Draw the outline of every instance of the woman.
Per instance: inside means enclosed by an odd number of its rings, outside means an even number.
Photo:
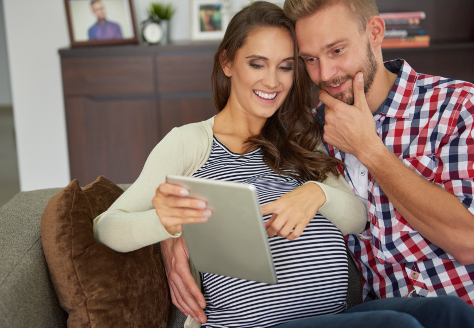
[[[315,199],[310,206],[295,206],[309,209],[310,214],[293,209],[278,215],[264,217],[271,236],[269,240],[279,283],[272,285],[201,272],[202,285],[207,305],[205,327],[271,327],[304,317],[343,313],[346,306],[347,276],[347,257],[342,234],[361,232],[366,222],[365,207],[352,193],[338,175],[337,166],[339,162],[323,153],[314,151],[321,136],[321,129],[311,120],[308,77],[298,59],[294,27],[278,6],[264,2],[256,2],[241,11],[231,20],[223,40],[215,56],[212,79],[215,104],[220,113],[212,119],[174,129],[156,147],[150,155],[139,178],[107,211],[95,219],[94,228],[96,239],[117,251],[131,251],[166,239],[180,236],[183,224],[205,222],[212,214],[203,201],[172,196],[177,192],[187,193],[182,188],[164,183],[166,174],[176,174],[254,184],[261,206],[285,196],[298,203],[298,192],[311,192]],[[396,314],[397,324],[406,324],[401,315]],[[382,313],[383,318],[390,326],[390,314]],[[199,325],[188,317],[187,326]],[[406,321],[407,327],[421,327]]]

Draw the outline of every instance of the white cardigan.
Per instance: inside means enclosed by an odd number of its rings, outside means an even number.
[[[157,187],[165,181],[167,174],[190,176],[207,162],[212,148],[214,117],[202,122],[189,124],[181,127],[175,128],[162,139],[150,154],[139,177],[112,205],[107,211],[99,215],[94,221],[94,235],[96,240],[119,252],[129,252],[159,242],[168,238],[177,238],[180,234],[170,235],[163,226],[152,204],[152,199],[155,195]],[[366,208],[360,200],[356,198],[344,178],[328,174],[327,179],[322,182],[316,182],[322,189],[326,196],[326,203],[320,208],[319,213],[329,219],[343,234],[360,233],[365,227],[367,219]],[[317,150],[324,150],[321,145]]]

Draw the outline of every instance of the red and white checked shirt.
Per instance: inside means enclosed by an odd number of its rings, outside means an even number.
[[[474,214],[474,85],[467,82],[417,73],[403,60],[385,62],[385,67],[398,76],[381,110],[375,114],[376,130],[386,147],[402,160],[408,167],[428,180],[452,193]],[[369,172],[368,198],[369,220],[366,230],[358,235],[350,235],[346,237],[346,242],[354,257],[364,278],[364,300],[388,297],[407,296],[414,290],[418,296],[456,295],[474,307],[474,264],[463,265],[456,261],[452,256],[433,244],[412,228],[394,207]],[[330,154],[344,161],[346,154],[331,146],[325,144]],[[324,123],[324,104],[317,108],[316,118]],[[351,180],[347,170],[344,173],[350,185]]]

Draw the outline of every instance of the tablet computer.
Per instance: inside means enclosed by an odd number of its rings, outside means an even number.
[[[190,193],[190,197],[205,200],[213,213],[207,222],[183,225],[183,234],[193,263],[198,271],[211,273],[272,284],[277,284],[277,278],[265,228],[256,193],[256,188],[252,185],[248,184],[181,176],[167,175],[167,182],[185,187]]]

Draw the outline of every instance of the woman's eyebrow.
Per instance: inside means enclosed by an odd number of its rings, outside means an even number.
[[[245,59],[252,58],[259,59],[268,61],[269,59],[267,57],[256,55],[252,55],[244,58],[247,58]],[[294,57],[289,57],[284,59],[281,61],[285,61],[294,60]]]

